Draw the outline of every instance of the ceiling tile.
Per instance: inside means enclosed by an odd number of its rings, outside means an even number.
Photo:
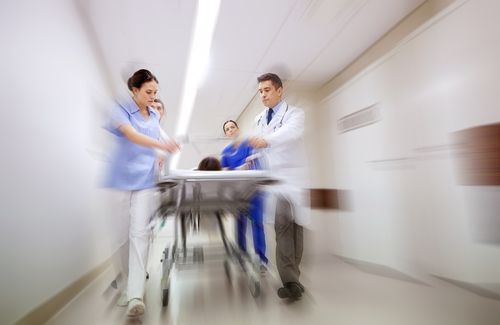
[[[294,5],[295,1],[283,0],[272,1],[262,0],[255,0],[251,1],[223,1],[221,5],[219,16],[219,20],[215,32],[211,52],[211,66],[215,69],[253,72],[257,67],[262,57],[272,43],[276,34],[283,22],[286,18],[288,13]]]
[[[425,0],[240,0],[235,1],[222,1],[219,18],[214,34],[206,77],[200,84],[189,129],[189,134],[220,136],[222,123],[229,118],[236,119],[252,100],[260,100],[256,95],[258,90],[257,77],[266,72],[276,72],[285,80],[291,80],[285,85],[296,91],[317,90],[347,66],[396,24]],[[176,127],[195,17],[197,0],[156,0],[132,1],[110,0],[106,1],[90,0],[86,6],[96,36],[106,61],[117,100],[130,96],[125,83],[136,69],[145,68],[151,70],[159,80],[159,96],[165,104],[167,117],[161,126],[172,136]],[[199,154],[188,150],[181,160],[187,166],[197,165],[200,159]],[[218,144],[203,144],[203,153],[219,150]]]

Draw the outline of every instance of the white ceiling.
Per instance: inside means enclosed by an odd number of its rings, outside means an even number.
[[[292,80],[303,89],[314,91],[322,87],[407,15],[426,0],[221,0],[220,13],[211,48],[209,70],[198,91],[189,129],[189,135],[221,136],[221,124],[229,118],[236,119],[255,95],[257,91],[256,77],[267,72],[276,72],[284,79]],[[197,4],[197,0],[88,0],[85,4],[91,23],[105,59],[117,97],[128,94],[125,81],[136,69],[145,68],[151,70],[157,77],[160,83],[160,97],[166,104],[167,120],[163,126],[168,134],[175,134],[175,130]],[[180,165],[181,169],[193,167],[202,158],[197,152],[184,153]],[[222,144],[216,146],[202,144],[203,155],[218,153]]]

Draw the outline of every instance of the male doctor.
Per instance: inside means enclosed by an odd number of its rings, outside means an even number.
[[[268,73],[258,77],[260,97],[266,108],[255,120],[258,131],[258,135],[252,138],[249,143],[257,150],[262,148],[268,160],[270,172],[282,181],[274,190],[277,199],[274,224],[276,235],[276,261],[283,287],[278,290],[279,298],[300,299],[304,290],[299,280],[300,272],[299,265],[301,261],[303,250],[303,226],[309,223],[308,195],[304,194],[308,181],[308,173],[305,147],[302,136],[304,129],[305,114],[302,109],[291,106],[281,99],[283,88],[281,79],[276,74]]]

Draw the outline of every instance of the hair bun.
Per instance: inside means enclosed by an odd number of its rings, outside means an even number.
[[[133,76],[128,79],[127,84],[128,87],[130,91],[133,91],[133,88],[137,88],[140,89],[144,83],[152,81],[155,81],[158,85],[158,81],[156,77],[149,71],[145,69],[141,69],[141,70],[136,71]]]

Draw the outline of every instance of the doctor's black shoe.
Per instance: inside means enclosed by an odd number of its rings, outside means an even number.
[[[296,300],[301,298],[302,297],[301,288],[297,283],[293,282],[287,282],[289,283],[285,283],[283,287],[278,290],[278,296],[281,298],[288,298],[292,300]]]
[[[286,288],[283,287],[279,288],[277,293],[280,298],[288,298],[290,294],[289,290]]]
[[[303,293],[305,292],[305,288],[301,283],[297,283],[300,288],[300,292]]]

